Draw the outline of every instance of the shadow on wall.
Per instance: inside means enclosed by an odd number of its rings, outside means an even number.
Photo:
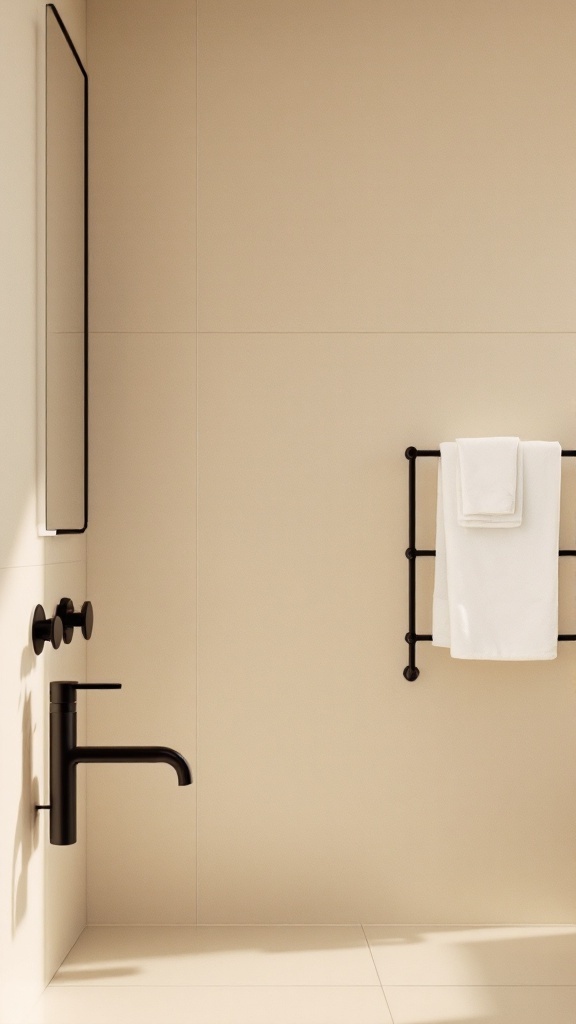
[[[28,874],[30,861],[39,841],[39,823],[35,806],[39,801],[39,779],[33,775],[33,739],[31,694],[26,691],[23,702],[21,725],[22,739],[21,747],[22,765],[22,786],[15,826],[12,866],[11,905],[12,909],[11,918],[12,935],[15,935],[26,914],[28,903]],[[21,668],[21,680],[24,680],[31,674],[35,658],[30,644],[22,651]]]

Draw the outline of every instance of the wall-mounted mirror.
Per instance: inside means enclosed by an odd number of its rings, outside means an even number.
[[[58,533],[82,532],[87,526],[87,113],[88,89],[86,72],[56,7],[49,3],[46,10],[46,221],[45,440],[45,466],[46,530]]]

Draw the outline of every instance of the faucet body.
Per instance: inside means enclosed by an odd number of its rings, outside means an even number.
[[[77,689],[119,689],[121,684],[80,684],[73,682],[51,682],[50,687],[50,843],[56,845],[69,845],[76,842],[77,826],[77,795],[76,768],[79,763],[167,763],[176,770],[179,785],[188,785],[193,782],[189,766],[184,757],[172,748],[160,746],[77,746]]]

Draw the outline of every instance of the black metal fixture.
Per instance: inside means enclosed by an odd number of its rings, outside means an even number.
[[[94,617],[92,603],[86,600],[83,604],[80,612],[75,612],[73,603],[70,598],[62,597],[58,605],[56,613],[62,620],[64,629],[63,638],[65,644],[69,644],[73,637],[75,626],[80,627],[84,638],[88,641],[92,634]]]
[[[67,681],[57,681],[50,683],[50,843],[56,845],[69,845],[76,842],[77,807],[76,802],[76,766],[81,763],[167,763],[175,769],[180,786],[192,784],[192,775],[188,764],[184,757],[172,748],[160,746],[77,746],[77,690],[99,690],[120,689],[122,685],[117,683],[99,684],[85,684]]]
[[[47,3],[46,8],[46,35],[49,39],[50,24],[54,18],[70,51],[70,67],[77,66],[81,77],[79,86],[82,91],[83,121],[83,132],[75,138],[79,151],[75,156],[80,156],[82,163],[82,177],[81,184],[83,200],[78,226],[82,231],[82,253],[78,254],[83,286],[81,295],[83,364],[82,368],[83,430],[83,488],[84,506],[82,522],[70,527],[57,526],[55,534],[73,534],[86,532],[88,522],[88,403],[89,392],[88,383],[88,356],[89,334],[88,312],[89,308],[88,295],[89,276],[88,269],[89,250],[88,245],[89,224],[88,209],[89,193],[88,170],[89,149],[88,128],[88,76],[78,52],[57,8],[53,3]],[[50,164],[47,171],[47,184],[48,206],[52,188],[56,196],[60,196],[62,185],[62,173],[54,168],[54,174],[50,176]],[[62,110],[53,112],[55,136],[62,132]],[[50,134],[50,127],[47,122],[46,126],[47,138]],[[78,95],[73,90],[75,103]],[[54,245],[54,251],[58,251],[58,247]]]
[[[419,675],[419,670],[416,665],[416,644],[420,641],[432,641],[434,636],[427,634],[418,634],[416,630],[416,558],[424,556],[436,556],[436,550],[418,549],[416,545],[416,459],[420,457],[440,457],[440,450],[422,450],[412,446],[406,449],[405,456],[409,464],[408,501],[409,520],[408,545],[405,554],[408,561],[409,577],[408,582],[409,599],[408,616],[409,628],[405,638],[408,648],[409,662],[402,674],[409,681],[415,681]],[[559,634],[558,641],[576,641],[576,634]],[[559,556],[576,556],[576,550],[566,549],[559,551]],[[561,457],[576,457],[576,450],[564,450]]]
[[[55,650],[59,648],[63,638],[64,631],[63,622],[57,613],[52,619],[47,619],[43,607],[39,603],[34,610],[32,625],[32,643],[35,654],[38,655],[42,653],[45,643],[50,642]]]

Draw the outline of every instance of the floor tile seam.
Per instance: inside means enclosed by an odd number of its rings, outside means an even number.
[[[380,983],[380,986],[386,1007],[391,1021],[393,1021],[392,1011],[388,1001],[384,987],[382,983],[372,948],[368,939],[364,926],[361,925],[367,947],[371,957],[376,974]]]
[[[149,929],[172,928],[206,929],[212,928],[247,929],[294,929],[298,928],[307,929],[347,929],[362,930],[362,925],[354,923],[341,924],[333,923],[276,923],[272,924],[250,923],[246,924],[230,923],[164,923],[155,922],[151,923],[105,922],[91,922],[86,925],[90,928],[145,928]]]
[[[516,928],[520,930],[537,929],[544,931],[557,928],[572,928],[576,930],[576,923],[540,924],[515,924],[451,925],[418,924],[414,925],[395,924],[391,925],[364,925],[356,923],[292,922],[269,923],[205,922],[174,923],[158,922],[88,922],[87,928],[147,928],[151,929],[170,928],[196,928],[265,929],[297,929],[362,929],[376,929],[380,931],[400,929],[411,930],[428,928],[430,931],[443,932],[451,929],[470,932],[488,929],[509,929]],[[365,939],[369,942],[368,938],[364,932]]]
[[[411,929],[426,928],[436,931],[444,931],[449,929],[470,931],[488,929],[508,929],[512,928],[525,929],[540,929],[544,930],[554,928],[576,928],[576,921],[566,922],[566,921],[544,923],[525,922],[521,923],[513,922],[486,922],[478,924],[448,923],[437,924],[429,922],[404,923],[400,922],[395,922],[383,924],[362,924],[363,928],[384,930],[397,929]]]
[[[65,962],[79,943],[85,929],[84,927],[68,951],[63,957],[60,963],[50,978],[44,990],[45,993],[53,984],[58,974]],[[60,982],[57,982],[54,987],[60,986]]]
[[[475,982],[467,983],[430,983],[426,982],[408,983],[388,983],[384,982],[383,987],[387,989],[427,988],[442,989],[483,989],[487,988],[510,989],[572,989],[576,990],[576,983],[516,983],[512,982],[508,983]]]
[[[208,924],[204,922],[181,923],[167,924],[131,922],[101,922],[91,921],[86,923],[86,928],[127,928],[134,929],[138,928],[157,929],[163,928],[216,929],[222,929],[227,928],[231,930],[250,929],[267,929],[271,931],[275,929],[322,929],[327,930],[334,929],[353,931],[363,927],[356,925],[288,924],[282,925],[266,925]],[[434,929],[441,932],[447,931],[451,926],[442,927],[432,926],[414,926],[416,928],[420,927]],[[481,931],[490,926],[483,926],[479,928],[459,928],[459,930],[468,932]],[[541,926],[543,933],[555,928],[564,928],[568,926]],[[506,925],[501,928],[530,928],[531,926]],[[395,926],[385,926],[385,931],[395,931]],[[365,932],[366,941],[370,944],[370,940]],[[412,931],[413,926],[407,926]],[[368,925],[369,929],[375,926]],[[546,938],[544,933],[541,938]]]
[[[341,983],[331,982],[270,982],[266,983],[248,982],[210,983],[211,982],[187,983],[180,982],[128,983],[117,985],[105,983],[88,983],[53,980],[49,984],[44,992],[64,989],[85,991],[85,989],[119,991],[134,989],[193,989],[204,988],[227,989],[231,988],[238,989],[295,989],[358,989],[372,991],[383,991],[380,984],[356,982]],[[404,985],[402,986],[387,986],[398,988],[429,987],[459,987],[457,986],[418,986]]]

